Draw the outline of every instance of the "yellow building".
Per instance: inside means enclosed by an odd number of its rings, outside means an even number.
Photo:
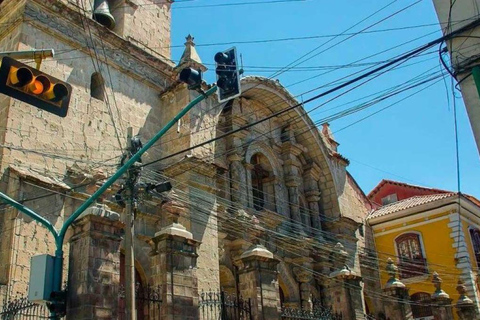
[[[459,297],[456,288],[458,279],[462,279],[465,283],[469,297],[479,310],[478,270],[480,266],[480,202],[472,196],[442,190],[420,187],[388,180],[384,180],[367,195],[376,208],[366,218],[366,223],[371,227],[378,257],[382,286],[386,284],[388,277],[385,268],[387,258],[392,258],[399,270],[398,275],[401,281],[410,289],[409,293],[412,304],[412,312],[415,319],[434,319],[429,301],[434,289],[431,282],[433,272],[437,272],[443,280],[442,288],[455,303]]]

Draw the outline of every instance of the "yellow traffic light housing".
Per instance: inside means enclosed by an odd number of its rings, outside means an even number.
[[[62,117],[67,115],[72,89],[71,85],[49,75],[45,74],[38,70],[15,60],[9,57],[3,57],[0,68],[0,92],[44,110]]]

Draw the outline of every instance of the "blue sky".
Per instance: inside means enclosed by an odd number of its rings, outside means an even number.
[[[331,1],[315,0],[276,2],[269,0],[180,0],[172,5],[172,60],[179,61],[186,35],[193,34],[199,55],[210,70],[204,76],[208,83],[215,82],[213,54],[235,44],[243,59],[245,75],[259,75],[278,79],[301,102],[328,88],[307,92],[370,66],[376,62],[390,59],[441,36],[432,0],[339,0]],[[457,179],[454,125],[454,101],[450,77],[440,78],[390,98],[355,113],[330,122],[331,128],[340,144],[339,151],[351,161],[348,170],[367,194],[381,179],[391,179],[425,186],[457,191]],[[413,77],[442,76],[437,46],[421,55],[351,91],[315,110],[317,106],[336,96],[334,94],[305,105],[314,121],[321,121],[336,113],[369,101],[381,92],[403,83],[413,84]],[[461,191],[480,197],[480,173],[479,158],[460,92],[455,90],[458,126]],[[307,60],[280,74],[274,73],[305,55]],[[348,36],[324,37],[343,33],[350,28]],[[344,66],[361,59],[356,66]],[[285,41],[271,41],[288,38],[296,39]],[[405,97],[420,90],[412,97]]]

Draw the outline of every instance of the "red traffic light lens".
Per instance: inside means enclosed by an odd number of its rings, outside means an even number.
[[[39,76],[38,76],[30,83],[28,87],[29,91],[36,95],[39,95],[49,90],[49,89],[51,85],[50,80],[46,77],[42,75],[41,75]]]

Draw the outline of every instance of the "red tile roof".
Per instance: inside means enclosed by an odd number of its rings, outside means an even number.
[[[417,196],[412,197],[399,201],[383,206],[378,209],[373,211],[368,215],[366,219],[371,219],[387,215],[393,213],[408,209],[417,206],[433,202],[439,200],[449,198],[457,195],[457,193],[440,193],[440,194]]]

